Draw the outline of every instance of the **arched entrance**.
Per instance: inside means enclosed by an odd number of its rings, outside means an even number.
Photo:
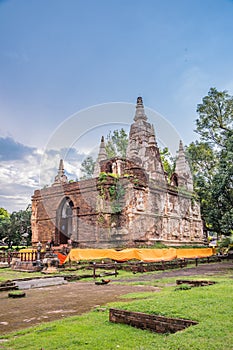
[[[73,205],[74,207],[72,200],[69,199],[71,198],[65,197],[61,203],[57,212],[57,243],[60,244],[67,244],[69,239],[71,239],[72,234],[73,230]]]

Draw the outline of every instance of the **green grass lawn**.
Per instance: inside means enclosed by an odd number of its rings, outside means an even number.
[[[166,286],[175,282],[176,277],[158,281],[162,291],[154,293],[145,293],[129,294],[120,302],[109,304],[104,312],[97,309],[81,316],[76,316],[49,323],[45,323],[39,326],[6,335],[0,336],[0,349],[9,349],[13,350],[24,349],[52,350],[59,349],[79,349],[100,350],[104,349],[135,350],[220,350],[233,350],[233,334],[232,330],[233,320],[233,280],[229,274],[222,277],[218,275],[208,278],[217,282],[214,286],[198,287],[187,290],[175,290],[175,286]],[[108,321],[109,313],[108,309],[110,306],[129,310],[196,320],[198,324],[177,333],[162,335],[120,324],[113,324]],[[196,279],[202,279],[199,275]],[[1,339],[7,340],[1,342]]]
[[[0,271],[0,283],[3,282],[10,280],[19,279],[36,277],[41,276],[43,275],[39,272],[30,272],[32,273],[25,272],[15,271],[10,268],[1,268]]]

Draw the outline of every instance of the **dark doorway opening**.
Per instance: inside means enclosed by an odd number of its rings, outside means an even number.
[[[62,244],[67,244],[71,237],[73,229],[73,203],[67,196],[61,203],[57,213],[57,240],[59,245]]]

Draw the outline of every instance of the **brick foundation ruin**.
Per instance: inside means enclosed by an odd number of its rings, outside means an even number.
[[[192,287],[196,287],[207,286],[215,284],[217,282],[212,281],[198,280],[176,280],[176,284],[178,285],[187,284],[191,286]]]
[[[109,311],[109,321],[115,323],[121,323],[145,330],[149,330],[153,332],[160,333],[174,333],[183,330],[188,327],[194,325],[198,324],[198,322],[190,320],[174,318],[170,318],[162,316],[146,314],[145,313],[128,311],[124,310],[115,309],[111,308]]]

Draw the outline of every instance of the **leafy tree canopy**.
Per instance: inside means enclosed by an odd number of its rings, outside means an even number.
[[[108,159],[118,156],[124,158],[126,157],[126,153],[128,142],[128,136],[124,129],[123,128],[119,130],[115,130],[112,132],[110,131],[107,137],[106,144],[105,142],[105,147]],[[82,175],[79,180],[90,179],[93,175],[94,170],[95,162],[92,156],[87,156],[89,157],[85,158],[81,165],[81,169]]]
[[[220,154],[218,167],[216,173],[213,177],[213,179],[210,190],[210,210],[207,217],[211,223],[211,225],[217,232],[222,233],[226,235],[231,235],[233,232],[233,161],[232,163],[233,155],[233,134],[228,137],[224,143],[224,147],[221,151]]]
[[[0,239],[3,240],[10,247],[13,245],[20,245],[24,241],[27,245],[30,244],[31,238],[31,206],[28,206],[26,210],[21,210],[17,212],[15,211],[13,212],[8,216],[3,219],[0,220]]]
[[[175,170],[175,159],[171,154],[167,147],[160,149],[160,155],[164,170],[168,175],[168,177],[169,179]]]
[[[120,130],[115,130],[112,132],[110,131],[107,137],[107,141],[105,147],[107,155],[109,159],[114,157],[117,156],[124,158],[126,158],[126,154],[128,143],[128,136],[126,132],[122,127]]]
[[[0,222],[2,220],[10,217],[10,215],[7,210],[1,207],[0,210]]]
[[[225,91],[220,92],[215,88],[211,88],[207,96],[203,98],[202,103],[197,105],[197,110],[199,117],[196,121],[197,128],[196,131],[200,136],[200,141],[192,142],[187,148],[194,176],[194,185],[201,201],[201,208],[203,217],[209,229],[221,234],[230,235],[233,231],[233,168],[232,164],[233,150],[233,98]]]
[[[196,121],[197,128],[196,131],[200,135],[202,140],[211,143],[215,146],[224,146],[224,142],[227,137],[228,132],[232,132],[233,118],[233,97],[228,94],[227,91],[219,91],[215,88],[210,88],[208,95],[203,98],[202,103],[197,105],[197,113],[199,114],[199,118]]]
[[[95,161],[94,161],[92,156],[87,156],[89,157],[85,158],[81,164],[81,168],[80,169],[83,175],[80,178],[81,180],[88,179],[92,177],[94,171]]]

